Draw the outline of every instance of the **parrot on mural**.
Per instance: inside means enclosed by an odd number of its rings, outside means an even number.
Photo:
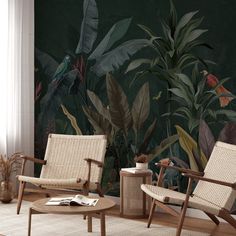
[[[206,78],[206,83],[207,83],[209,87],[213,88],[216,87],[219,82],[218,78],[214,75],[213,74],[209,74],[208,71],[204,70],[203,69],[203,74]],[[228,105],[233,98],[234,97],[227,97],[221,96],[223,97],[219,97],[220,105],[222,107],[224,107]],[[223,85],[221,85],[215,90],[217,94],[217,95],[226,94],[232,95],[232,93],[226,89]]]
[[[71,60],[69,55],[66,55],[62,62],[60,63],[55,72],[53,76],[54,79],[60,78],[68,69],[70,64]]]

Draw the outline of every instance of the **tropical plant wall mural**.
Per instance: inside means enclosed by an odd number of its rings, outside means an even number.
[[[134,166],[134,157],[143,154],[148,156],[149,166],[158,176],[158,170],[154,168],[154,163],[167,157],[176,165],[198,171],[203,171],[216,140],[236,144],[236,137],[235,66],[236,52],[230,39],[224,38],[225,33],[215,30],[231,30],[230,25],[236,16],[228,14],[227,10],[236,9],[235,1],[206,2],[202,0],[191,4],[187,1],[142,1],[130,0],[117,2],[93,0],[49,0],[35,0],[35,7],[35,153],[43,159],[48,133],[85,134],[107,134],[108,142],[102,183],[103,191],[108,194],[119,195],[119,172],[121,168]],[[185,191],[185,179],[172,170],[165,175],[165,186],[180,191]],[[226,28],[214,13],[207,14],[212,3],[219,11],[224,5],[225,9],[221,14],[229,24]]]

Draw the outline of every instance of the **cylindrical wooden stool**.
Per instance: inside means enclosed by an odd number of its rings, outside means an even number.
[[[152,178],[152,172],[153,171],[149,170],[142,171],[136,173],[132,173],[124,171],[120,171],[120,202],[121,200],[120,207],[120,214],[122,217],[131,218],[144,218],[148,216],[149,211],[151,203],[151,198],[147,196],[146,195],[141,189],[141,184],[151,184]]]

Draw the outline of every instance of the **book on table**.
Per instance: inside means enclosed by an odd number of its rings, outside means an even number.
[[[126,172],[133,173],[141,173],[150,172],[150,170],[148,169],[141,169],[134,167],[130,167],[132,168],[121,168],[121,170]]]
[[[97,203],[99,199],[93,198],[89,198],[83,195],[78,194],[73,197],[58,197],[52,198],[44,205],[53,206],[95,206]]]

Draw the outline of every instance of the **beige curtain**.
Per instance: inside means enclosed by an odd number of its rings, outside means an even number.
[[[3,44],[1,46],[4,53],[2,56],[4,60],[0,71],[4,70],[1,75],[2,87],[3,92],[0,96],[1,96],[0,133],[0,153],[8,155],[8,156],[15,152],[23,152],[28,155],[33,155],[34,151],[34,0],[1,0],[1,4],[3,4],[0,15],[4,15],[5,20],[1,20],[1,24],[4,28],[4,32],[1,36]],[[33,174],[33,166],[28,166],[26,171],[30,174]]]

